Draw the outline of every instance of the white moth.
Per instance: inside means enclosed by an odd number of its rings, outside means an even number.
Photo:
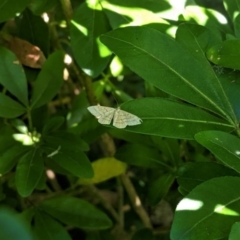
[[[132,114],[122,110],[119,108],[115,109],[115,108],[101,106],[99,105],[95,105],[97,106],[92,106],[88,107],[88,109],[90,112],[92,114],[97,118],[99,123],[104,124],[110,124],[113,118],[113,126],[115,126],[117,128],[124,128],[128,125],[131,126],[141,124],[142,120],[138,117]]]

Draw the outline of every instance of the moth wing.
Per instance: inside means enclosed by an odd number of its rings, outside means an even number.
[[[98,106],[92,106],[88,107],[89,112],[97,118],[99,123],[104,124],[110,124],[116,110],[116,109],[108,107],[101,106],[97,105]]]
[[[113,126],[117,127],[118,128],[124,128],[128,125],[131,126],[141,124],[141,122],[142,120],[138,117],[137,116],[122,110],[118,109],[117,109],[114,115]]]

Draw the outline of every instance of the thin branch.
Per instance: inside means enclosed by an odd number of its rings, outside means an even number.
[[[121,179],[124,186],[127,192],[133,207],[135,211],[138,215],[142,221],[144,225],[147,228],[151,228],[152,230],[152,226],[149,217],[144,208],[142,205],[141,201],[139,197],[136,192],[134,187],[128,176],[126,174],[122,174],[124,175],[121,175]]]

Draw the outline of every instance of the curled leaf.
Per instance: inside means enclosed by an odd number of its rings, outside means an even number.
[[[12,37],[10,41],[8,43],[8,48],[13,52],[14,52],[21,64],[32,68],[41,69],[43,64],[45,61],[46,60],[44,55],[42,51],[41,51],[39,47],[33,45],[27,41],[21,39],[16,37]]]

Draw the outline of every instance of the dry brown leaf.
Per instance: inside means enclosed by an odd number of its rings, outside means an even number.
[[[14,52],[18,59],[19,59],[20,63],[24,65],[32,68],[41,69],[43,64],[45,61],[46,60],[44,55],[42,51],[39,48],[39,47],[33,45],[27,41],[21,39],[16,37],[12,37],[10,41],[8,43],[8,48],[13,52]]]

